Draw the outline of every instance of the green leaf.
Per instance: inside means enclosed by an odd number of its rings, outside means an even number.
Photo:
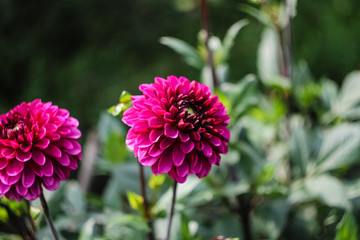
[[[316,199],[328,206],[333,207],[337,207],[350,210],[352,207],[350,201],[347,199],[345,186],[336,178],[329,175],[324,174],[319,176],[306,179],[305,184],[305,190],[308,195],[309,199]]]
[[[161,184],[162,186],[166,178],[166,175],[164,174],[160,174],[158,175],[152,174],[151,178],[149,180],[148,184],[149,186],[152,190],[160,188]]]
[[[336,233],[335,240],[357,240],[358,238],[358,226],[354,217],[352,213],[348,211],[347,210],[344,215],[341,221],[342,222],[339,222],[336,228],[337,229]]]
[[[195,48],[190,45],[184,41],[176,38],[170,37],[161,37],[160,39],[160,43],[172,49],[183,57],[186,63],[198,69],[202,69],[204,66],[204,62],[203,60]]]
[[[360,90],[360,71],[356,71],[349,73],[345,78],[339,93],[339,97],[333,109],[335,113],[335,114],[342,115],[358,104],[360,103],[360,95],[358,91],[359,88]]]
[[[265,85],[271,86],[275,85],[276,86],[287,89],[289,88],[290,83],[287,83],[288,79],[280,76],[280,72],[278,63],[279,55],[278,57],[279,49],[279,41],[277,33],[275,29],[271,28],[265,28],[263,31],[260,44],[258,50],[258,57],[257,66],[260,78]]]
[[[290,142],[290,154],[293,165],[292,171],[294,175],[298,177],[306,177],[307,165],[310,157],[310,153],[309,144],[311,144],[311,140],[307,134],[303,126],[297,126],[293,131],[293,133]]]
[[[222,63],[227,61],[229,57],[229,55],[234,44],[234,41],[237,35],[241,29],[249,23],[250,22],[246,19],[243,19],[233,24],[228,30],[223,40],[223,52],[222,59],[220,62]]]
[[[143,213],[144,211],[143,205],[144,201],[143,197],[133,192],[129,191],[127,193],[127,197],[130,205],[133,209],[140,213]]]
[[[323,172],[344,167],[350,167],[354,163],[359,160],[360,150],[360,126],[355,124],[343,124],[328,130],[324,133],[324,138],[319,152],[318,159],[319,164],[316,171]]]

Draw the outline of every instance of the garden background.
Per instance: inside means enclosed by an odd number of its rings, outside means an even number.
[[[282,1],[269,1],[273,7],[266,8],[261,1],[209,0],[209,12],[212,34],[223,40],[230,26],[242,19],[249,21],[234,36],[228,58],[221,59],[216,67],[227,66],[226,82],[219,87],[219,96],[230,110],[232,139],[229,154],[224,157],[224,167],[214,167],[210,176],[203,180],[191,179],[179,190],[177,210],[173,230],[178,239],[208,239],[222,236],[249,240],[243,216],[249,216],[252,239],[355,239],[360,221],[360,107],[360,74],[355,70],[360,70],[360,2],[356,0],[297,1],[296,12],[291,18],[292,73],[290,79],[268,77],[266,69],[273,62],[265,57],[271,54],[271,35],[265,35],[266,29],[276,29],[276,21]],[[81,142],[84,149],[93,149],[96,157],[93,169],[84,171],[81,164],[78,172],[74,173],[71,181],[49,196],[57,226],[65,239],[141,239],[148,229],[140,216],[141,209],[137,204],[139,191],[136,161],[126,149],[124,141],[127,128],[107,112],[109,107],[118,103],[121,92],[125,90],[133,94],[139,94],[138,86],[143,83],[151,83],[155,76],[182,75],[191,80],[201,80],[201,68],[182,56],[187,53],[178,49],[179,55],[163,37],[168,36],[183,40],[201,51],[201,42],[198,38],[202,24],[199,0],[137,0],[107,1],[64,0],[46,1],[2,0],[0,4],[0,112],[4,113],[19,103],[39,98],[67,109],[79,120],[83,135]],[[163,236],[161,225],[166,214],[170,179],[156,179],[162,184],[150,183],[149,194],[153,192],[155,231],[159,237]],[[46,236],[49,231],[39,215],[39,237]],[[81,171],[94,174],[92,180],[77,181]],[[10,218],[2,217],[1,231],[5,231]],[[228,166],[235,166],[238,175],[234,179]],[[278,31],[283,31],[280,20]],[[14,210],[20,217],[23,212]],[[278,70],[270,69],[271,75]],[[260,16],[269,16],[268,21]]]

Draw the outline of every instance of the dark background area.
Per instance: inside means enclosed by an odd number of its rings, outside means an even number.
[[[198,79],[199,73],[185,64],[173,51],[159,43],[160,36],[171,36],[182,39],[195,46],[197,42],[197,34],[201,26],[198,1],[190,0],[106,0],[102,1],[88,0],[58,0],[48,1],[0,0],[0,112],[4,113],[22,101],[31,101],[37,98],[53,103],[69,110],[73,116],[79,119],[81,130],[86,131],[96,124],[100,113],[117,102],[122,89],[137,94],[139,84],[153,81],[154,76],[183,75],[191,79]],[[293,52],[294,62],[301,60],[307,61],[316,79],[325,76],[340,83],[347,72],[360,68],[360,13],[360,2],[356,0],[336,0],[322,1],[298,0],[297,16],[293,20]],[[250,24],[243,29],[237,39],[230,60],[231,73],[230,80],[236,81],[248,73],[256,73],[256,55],[262,27],[256,20],[240,11],[239,4],[248,1],[224,0],[209,0],[212,32],[221,38],[231,24],[245,17],[250,19]]]

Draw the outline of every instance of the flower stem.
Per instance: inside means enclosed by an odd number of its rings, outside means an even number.
[[[203,27],[206,33],[205,39],[205,43],[207,54],[208,59],[208,64],[210,68],[212,76],[213,83],[213,87],[216,88],[218,86],[218,82],[216,74],[216,72],[213,60],[213,54],[210,47],[209,43],[210,35],[210,26],[208,10],[207,4],[207,0],[201,0],[201,11],[202,21]]]
[[[30,224],[32,229],[30,231],[33,238],[34,239],[36,239],[36,226],[34,222],[34,220],[31,215],[31,202],[27,200],[26,199],[27,211],[27,217],[30,222]]]
[[[41,190],[40,198],[41,204],[43,208],[44,214],[47,222],[50,227],[55,240],[59,240],[58,234],[56,230],[51,216],[50,213],[48,206],[42,191]]]
[[[144,172],[143,167],[139,162],[140,175],[139,173],[140,177],[141,193],[143,198],[144,214],[146,220],[150,229],[150,230],[147,234],[147,239],[149,240],[153,240],[155,239],[154,236],[152,223],[152,219],[149,211],[149,207],[147,199],[145,179],[145,175]]]
[[[171,227],[173,215],[174,213],[174,207],[176,199],[176,192],[177,186],[177,182],[178,181],[174,180],[173,189],[172,201],[171,202],[170,213],[168,217],[168,221],[167,234],[165,240],[169,240],[170,238]]]

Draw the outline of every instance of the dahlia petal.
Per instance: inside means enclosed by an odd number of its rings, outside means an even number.
[[[199,133],[197,132],[191,132],[190,135],[191,139],[193,139],[195,141],[200,141],[201,139],[201,137]]]
[[[36,150],[32,150],[32,157],[33,161],[39,165],[41,165],[41,166],[45,164],[46,158],[44,154],[40,151]]]
[[[48,190],[52,191],[56,190],[59,186],[60,184],[60,180],[56,179],[55,179],[53,184],[51,185],[44,184],[44,187]]]
[[[163,131],[159,129],[152,129],[150,132],[149,137],[150,141],[155,142],[157,142],[163,134]]]
[[[27,165],[37,176],[41,177],[43,176],[43,172],[41,168],[42,167],[38,167],[40,166],[32,162],[28,162]]]
[[[148,120],[148,125],[153,128],[160,128],[164,126],[164,122],[161,118],[157,117],[153,117]]]
[[[149,135],[145,133],[146,134],[139,134],[137,138],[136,139],[136,143],[138,147],[146,147],[150,146],[153,142],[149,139]]]
[[[54,182],[54,177],[53,176],[49,176],[49,177],[44,176],[43,178],[42,176],[42,180],[43,184],[48,185],[52,185]]]
[[[143,109],[145,110],[140,111],[138,114],[137,118],[140,119],[145,120],[149,120],[152,116],[153,118],[153,114],[152,111],[148,109]]]
[[[73,170],[77,169],[78,165],[78,161],[76,160],[79,160],[71,156],[69,156],[70,160],[70,163],[68,167]]]
[[[7,193],[6,191],[5,197],[9,199],[13,199],[17,201],[21,201],[21,199],[20,195],[16,194],[18,193],[13,190],[11,188]]]
[[[77,139],[81,137],[81,131],[79,129],[75,128],[71,128],[71,133],[68,134],[64,137],[72,139]]]
[[[172,160],[174,165],[176,166],[180,166],[184,161],[185,157],[185,153],[182,151],[181,150],[179,145],[175,145],[172,150]]]
[[[208,175],[211,169],[211,164],[206,162],[207,161],[202,161],[202,167],[199,173],[195,174],[200,178],[204,177]]]
[[[49,134],[49,133],[53,133],[57,131],[58,128],[57,125],[56,125],[52,123],[49,123],[44,126],[46,128],[46,132]]]
[[[165,123],[164,128],[164,132],[165,136],[170,137],[168,138],[172,138],[174,139],[178,137],[179,131],[171,126],[169,123]]]
[[[160,158],[156,157],[147,156],[145,157],[144,157],[140,159],[139,160],[140,163],[145,166],[151,166],[155,164],[158,160]]]
[[[172,166],[172,156],[171,151],[165,151],[165,152],[160,158],[158,164],[158,172],[162,174],[164,173],[168,173],[171,170]]]
[[[11,176],[7,174],[2,173],[1,172],[0,177],[1,182],[7,185],[12,185],[16,183],[20,179],[21,175],[22,174],[14,175],[16,176]]]
[[[41,166],[41,170],[42,170],[44,176],[51,176],[53,174],[54,170],[53,165],[49,159],[48,158],[43,166]]]
[[[153,144],[150,148],[148,152],[148,155],[152,157],[157,157],[163,153],[165,149],[159,147],[159,144]]]
[[[28,188],[25,188],[21,183],[17,183],[16,185],[15,183],[15,187],[18,194],[22,196],[26,195],[28,192]]]
[[[19,161],[13,160],[11,161],[10,161],[6,168],[6,173],[10,176],[15,176],[19,174],[24,168],[24,163]]]
[[[76,141],[74,141],[73,144],[73,149],[69,150],[68,149],[64,149],[63,151],[71,155],[77,155],[81,153],[81,145]]]
[[[217,155],[215,153],[211,153],[213,154],[208,158],[209,163],[214,164],[216,164],[218,159],[217,160]]]
[[[3,196],[4,195],[10,190],[11,186],[3,183],[1,181],[0,183],[0,196]]]
[[[220,138],[219,138],[215,136],[210,136],[212,137],[208,138],[209,142],[213,145],[216,146],[220,146],[221,145],[221,141]]]
[[[180,143],[180,147],[182,151],[182,152],[186,154],[192,151],[193,150],[195,145],[193,141],[189,140],[190,141]]]
[[[178,176],[176,179],[177,182],[180,183],[184,183],[186,181],[187,177],[187,175],[183,177]]]
[[[60,158],[62,154],[60,149],[56,146],[52,144],[48,144],[50,145],[45,149],[44,148],[43,152],[52,157],[59,158]]]
[[[201,142],[197,142],[196,141],[195,146],[198,151],[202,151],[204,147],[204,144]]]
[[[160,148],[165,149],[169,147],[169,146],[175,142],[175,139],[169,138],[163,138],[160,143]]]
[[[68,119],[70,114],[68,110],[64,109],[59,109],[57,113],[57,116],[60,116],[65,119]]]
[[[14,158],[16,155],[16,150],[12,148],[2,148],[1,153],[5,158],[10,159]]]
[[[25,188],[29,188],[35,181],[35,175],[30,169],[26,168],[25,167],[22,173],[22,184]]]
[[[27,143],[21,143],[20,145],[20,149],[24,152],[29,152],[31,150],[32,146],[31,142],[30,141]]]
[[[28,190],[28,193],[26,197],[24,197],[28,200],[33,200],[40,196],[41,192],[41,188],[39,183],[35,182]]]
[[[50,140],[52,142],[60,140],[61,138],[60,134],[56,133],[53,133],[47,136]]]
[[[183,162],[183,164],[182,164],[176,168],[178,176],[180,177],[184,177],[188,175],[189,171],[189,164],[187,162]]]
[[[45,127],[41,127],[36,133],[37,140],[38,139],[43,139],[45,137],[46,133],[46,128]]]
[[[48,147],[50,143],[50,140],[46,138],[44,138],[34,143],[34,145],[35,147],[40,149],[44,149]]]
[[[72,150],[74,147],[72,143],[73,142],[67,139],[60,139],[57,143],[56,141],[56,145],[60,148],[64,148],[70,150]]]
[[[56,159],[62,166],[69,166],[70,162],[70,160],[69,156],[65,153],[63,153],[61,157]]]
[[[55,174],[60,178],[58,179],[65,180],[67,177],[66,168],[61,168],[60,166],[56,166],[55,168],[54,166],[54,170]]]
[[[198,156],[195,152],[194,154],[189,154],[188,160],[190,167],[190,171],[191,173],[195,173],[195,174],[199,172],[201,169],[201,164],[198,158]]]
[[[4,169],[8,164],[9,160],[8,160],[5,158],[0,158],[0,170]]]
[[[187,142],[190,138],[189,134],[188,133],[180,132],[179,131],[179,135],[181,142]]]
[[[63,125],[66,120],[67,119],[61,116],[56,116],[52,118],[51,121],[52,123],[59,127],[59,126]]]
[[[158,169],[159,163],[159,161],[158,161],[151,166],[152,171],[155,175],[159,175],[160,174]]]
[[[72,117],[68,117],[65,121],[63,125],[62,126],[77,128],[79,125],[79,121],[76,119]]]
[[[207,142],[203,142],[203,152],[206,157],[210,157],[211,156],[213,152],[211,147]]]
[[[31,159],[32,155],[31,152],[26,152],[26,153],[19,149],[16,154],[16,159],[20,161],[21,162],[25,162]]]

